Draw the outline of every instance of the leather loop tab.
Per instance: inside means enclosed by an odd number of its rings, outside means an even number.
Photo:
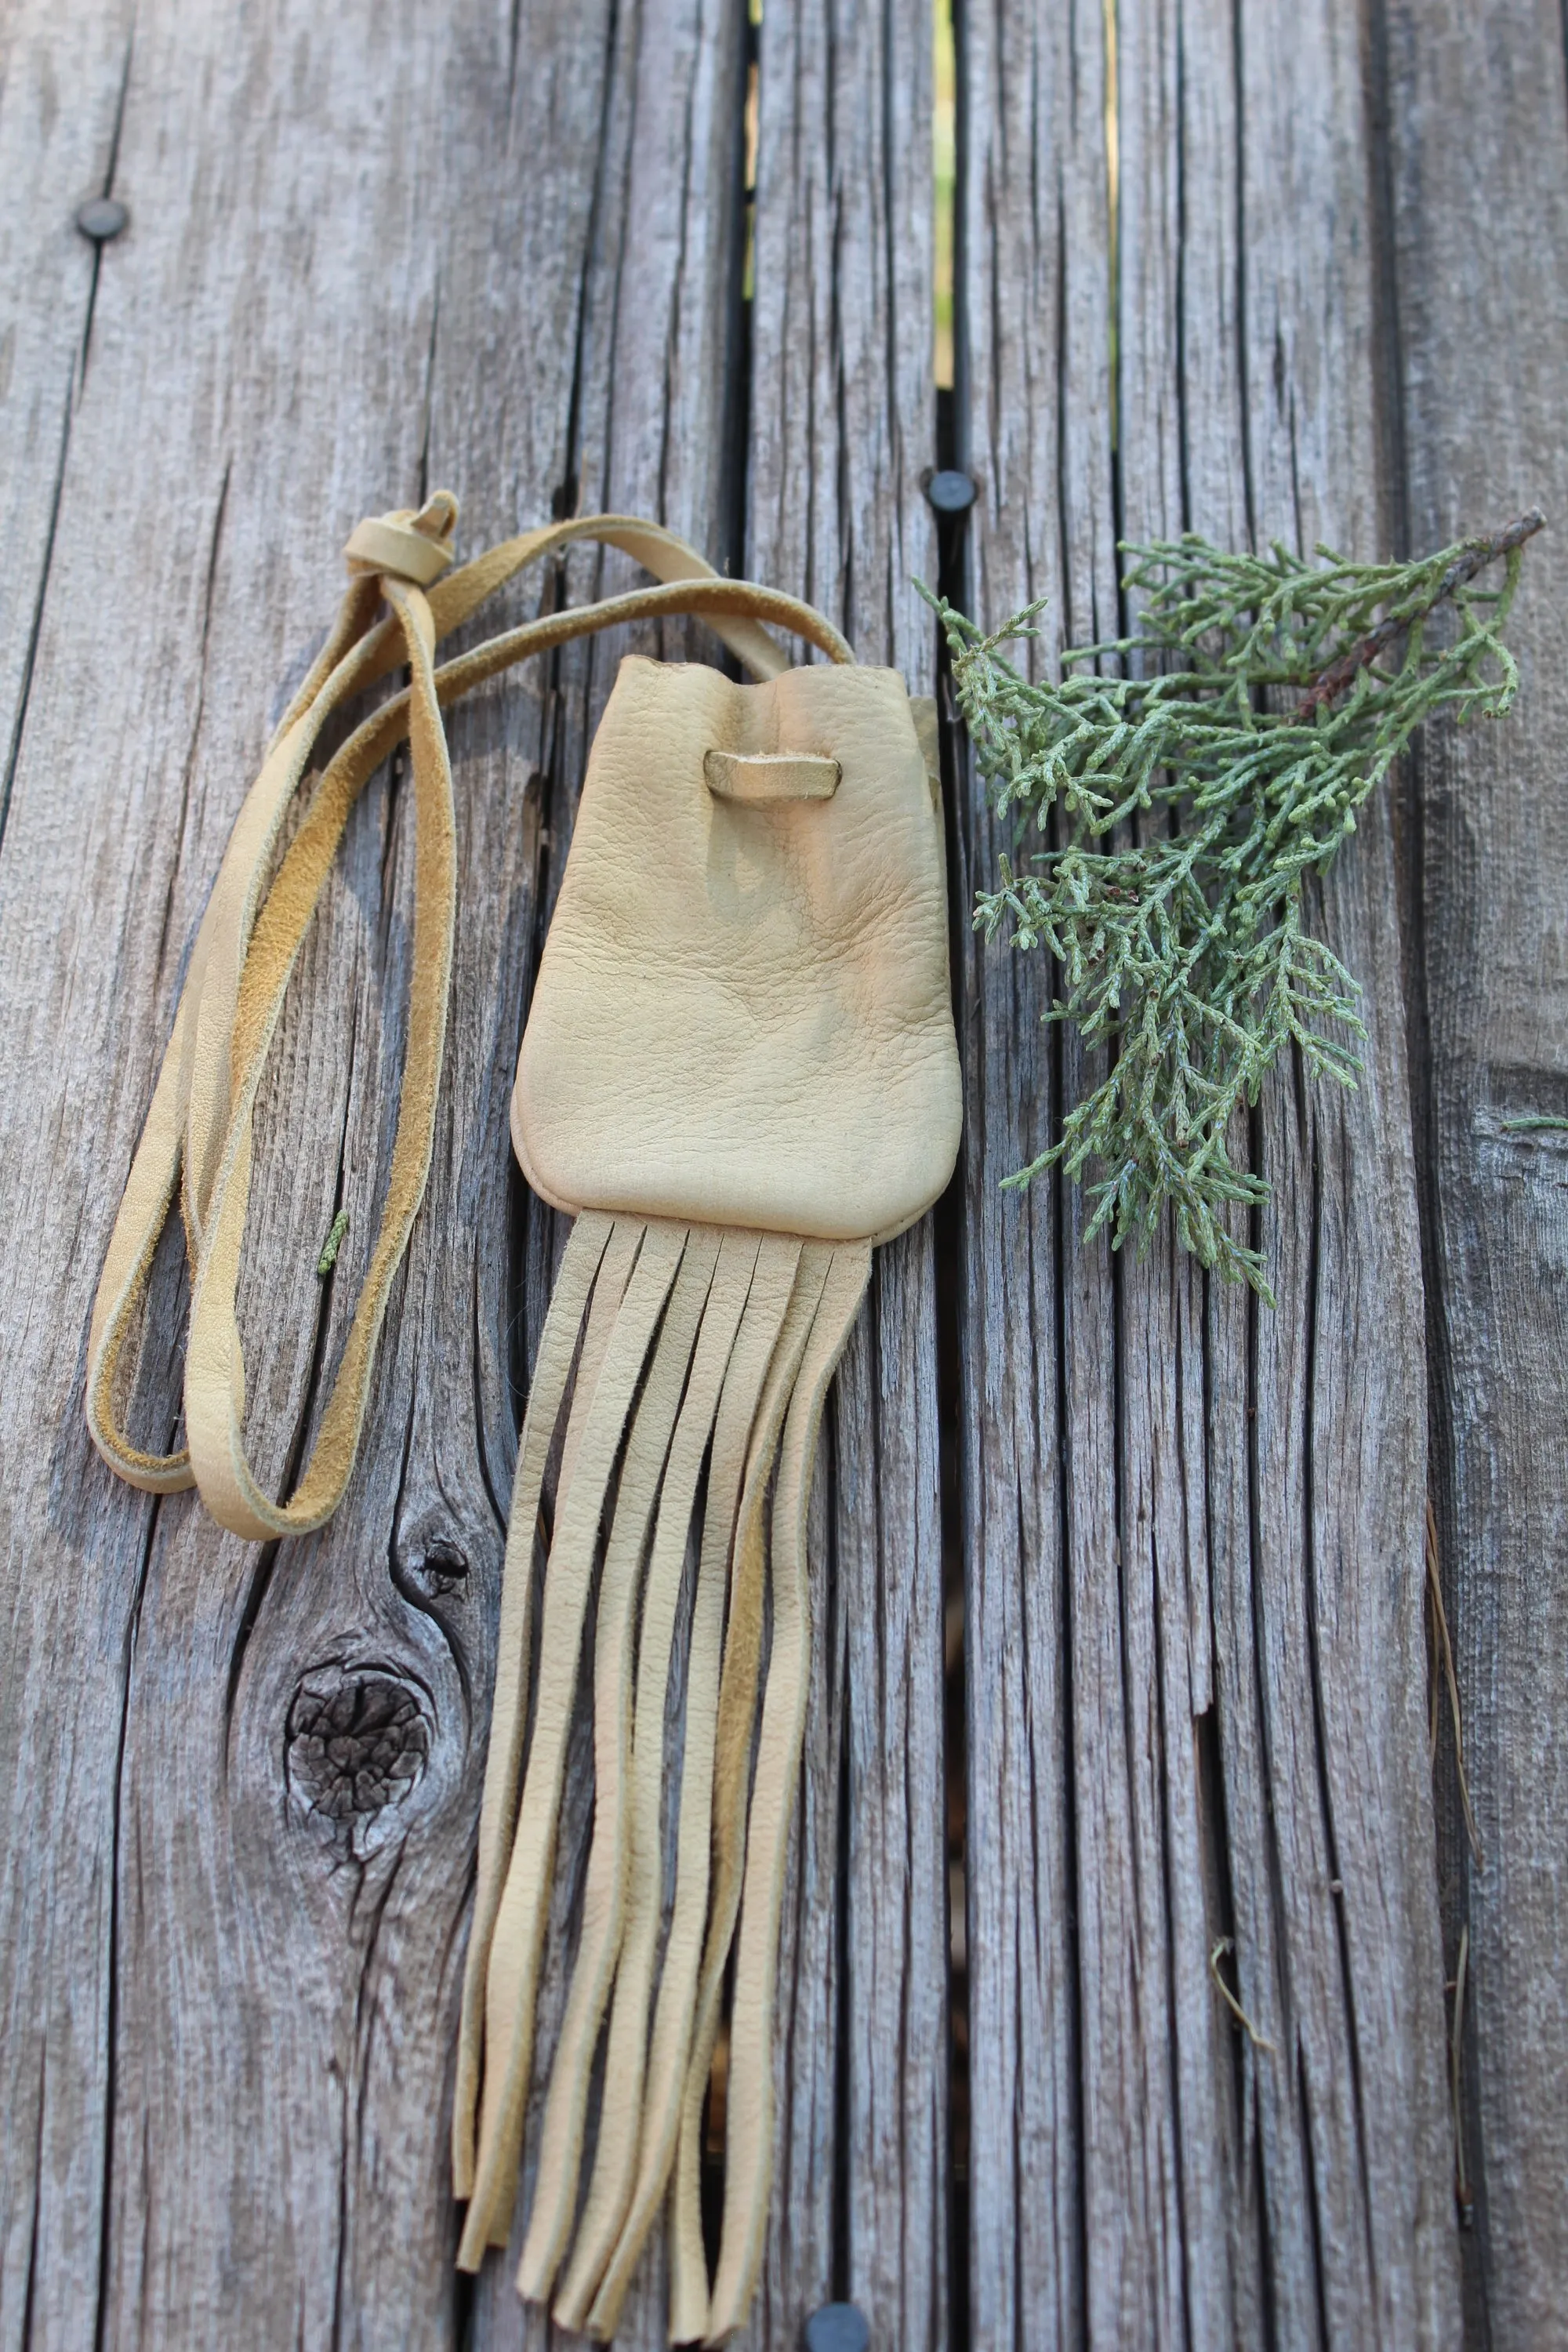
[[[838,761],[822,756],[792,752],[745,756],[715,748],[705,753],[704,771],[709,791],[717,798],[754,805],[790,801],[830,799],[837,793],[842,773]]]
[[[421,587],[431,585],[453,561],[458,501],[451,492],[436,492],[420,510],[399,510],[361,520],[345,545],[344,555],[351,572],[367,572],[397,578]]]

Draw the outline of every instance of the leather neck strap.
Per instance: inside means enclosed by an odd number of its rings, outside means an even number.
[[[86,1413],[94,1443],[111,1467],[136,1486],[163,1493],[196,1485],[212,1516],[235,1533],[259,1541],[314,1529],[337,1508],[356,1459],[379,1332],[428,1175],[447,1021],[456,901],[455,811],[441,707],[519,660],[622,621],[699,613],[756,677],[769,678],[789,665],[763,622],[802,636],[837,663],[855,658],[842,636],[811,606],[752,583],[720,578],[692,547],[654,523],[619,516],[589,517],[527,532],[455,570],[449,568],[458,502],[443,491],[424,505],[362,522],[347,544],[352,582],[328,640],[279,726],[234,826],[195,943],[169,1043],[99,1283],[89,1332]],[[415,914],[406,1057],[385,1204],[337,1376],[300,1480],[288,1502],[274,1501],[254,1478],[244,1447],[245,1371],[236,1305],[250,1182],[254,1106],[289,979],[354,802],[380,764],[405,737],[410,744],[416,818]],[[193,1284],[184,1384],[187,1447],[164,1455],[136,1448],[121,1426],[115,1395],[126,1339],[139,1320],[154,1251],[179,1189]],[[436,646],[517,572],[579,539],[617,547],[654,573],[657,584],[525,623],[437,667]],[[326,722],[353,697],[403,664],[410,683],[359,725],[322,771],[305,815],[265,893],[286,815]]]

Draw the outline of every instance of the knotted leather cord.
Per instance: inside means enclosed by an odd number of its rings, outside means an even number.
[[[135,1486],[164,1493],[197,1484],[212,1514],[235,1532],[257,1540],[309,1531],[332,1514],[353,1469],[381,1324],[427,1178],[444,1043],[455,909],[455,814],[441,706],[528,656],[622,621],[699,611],[757,676],[777,676],[787,656],[756,623],[771,619],[842,663],[854,659],[842,636],[813,608],[752,583],[720,579],[695,551],[658,526],[623,517],[588,517],[523,534],[441,579],[457,519],[456,500],[439,492],[416,514],[402,511],[362,524],[348,545],[353,576],[332,632],[281,723],[237,818],[196,941],[167,1050],[101,1274],[89,1329],[87,1409],[91,1436],[111,1467]],[[288,1503],[272,1501],[254,1479],[243,1448],[244,1368],[235,1306],[250,1181],[253,1108],[290,975],[353,806],[369,777],[405,737],[410,740],[416,826],[415,931],[405,1066],[386,1202],[338,1373],[300,1481]],[[184,1386],[187,1447],[163,1456],[136,1446],[121,1427],[114,1390],[126,1339],[141,1316],[152,1259],[179,1187],[193,1278]],[[522,624],[437,669],[434,647],[522,566],[581,538],[617,546],[660,575],[661,583]],[[411,683],[365,719],[330,762],[258,914],[262,884],[317,740],[334,711],[405,661]]]

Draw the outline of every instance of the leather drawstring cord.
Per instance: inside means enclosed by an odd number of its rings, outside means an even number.
[[[450,572],[458,505],[451,493],[437,492],[417,513],[405,509],[361,522],[347,545],[351,583],[331,635],[281,722],[236,822],[195,943],[171,1036],[100,1276],[89,1329],[86,1410],[92,1438],[110,1465],[134,1486],[166,1493],[195,1485],[218,1522],[254,1541],[306,1532],[323,1524],[340,1503],[357,1455],[378,1337],[428,1174],[445,1036],[455,916],[455,813],[442,706],[531,655],[621,622],[699,612],[758,677],[777,676],[788,660],[762,621],[793,631],[840,663],[854,659],[841,635],[810,606],[749,583],[724,580],[676,535],[635,518],[596,515],[530,531]],[[289,979],[353,806],[372,774],[405,737],[410,742],[416,818],[416,905],[406,1058],[385,1206],[338,1373],[301,1477],[287,1502],[269,1498],[253,1475],[244,1447],[245,1372],[236,1305],[250,1181],[254,1106]],[[178,1191],[193,1282],[184,1395],[188,1445],[165,1455],[135,1446],[121,1424],[115,1394],[127,1339],[139,1322],[154,1251]],[[580,539],[619,547],[655,573],[658,583],[521,625],[437,668],[434,648],[521,568]],[[336,711],[402,663],[410,683],[367,718],[329,761],[269,889],[262,890],[288,813],[323,729]]]

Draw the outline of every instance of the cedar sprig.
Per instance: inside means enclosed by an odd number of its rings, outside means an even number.
[[[1075,1024],[1087,1045],[1111,1047],[1108,1073],[1066,1116],[1058,1140],[1005,1181],[1022,1186],[1058,1163],[1076,1181],[1095,1163],[1089,1232],[1147,1244],[1169,1203],[1179,1240],[1205,1265],[1269,1297],[1261,1254],[1236,1238],[1226,1213],[1267,1202],[1268,1182],[1229,1157],[1232,1120],[1287,1045],[1310,1075],[1355,1085],[1359,986],[1328,945],[1305,928],[1303,893],[1309,875],[1324,876],[1364,803],[1424,722],[1500,716],[1513,700],[1519,672],[1501,635],[1517,586],[1523,543],[1543,521],[1534,510],[1493,538],[1468,541],[1412,564],[1352,564],[1322,546],[1310,563],[1276,542],[1266,554],[1226,553],[1196,536],[1124,549],[1136,635],[1063,653],[1060,682],[1031,683],[1001,651],[1035,630],[1043,599],[990,635],[938,598],[958,700],[999,814],[1050,840],[976,895],[975,928],[1054,958],[1065,990],[1045,1017]],[[1501,584],[1473,584],[1500,561]]]

